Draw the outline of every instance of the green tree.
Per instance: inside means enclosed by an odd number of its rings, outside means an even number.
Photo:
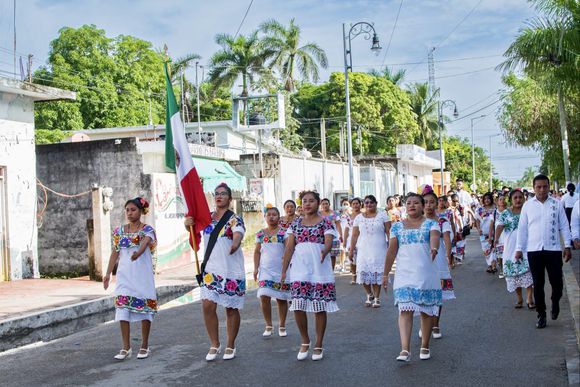
[[[295,19],[292,18],[287,28],[277,21],[272,19],[265,22],[260,26],[260,30],[266,34],[263,40],[264,45],[272,50],[274,54],[271,65],[276,67],[280,73],[285,89],[290,92],[295,91],[295,70],[297,69],[303,81],[311,80],[318,83],[319,77],[319,66],[326,69],[328,65],[328,61],[325,51],[315,43],[310,42],[302,45],[300,41],[301,35],[301,30],[299,26],[295,24]]]
[[[376,77],[366,73],[354,73],[349,75],[350,96],[353,128],[360,126],[362,134],[362,149],[359,148],[355,130],[353,130],[353,145],[356,153],[361,152],[375,154],[393,154],[398,143],[413,143],[414,138],[418,135],[418,127],[410,107],[410,100],[409,95],[384,77]],[[295,110],[295,115],[299,120],[304,121],[301,130],[307,148],[312,149],[319,148],[320,140],[320,125],[318,119],[313,123],[308,123],[308,119],[312,118],[316,119],[323,117],[327,118],[327,147],[329,152],[337,152],[339,148],[339,123],[345,115],[344,73],[332,73],[328,82],[317,86],[309,84],[302,85],[295,96],[296,105]]]
[[[40,104],[35,111],[36,128],[64,131],[117,126],[142,125],[149,123],[149,107],[154,122],[162,122],[164,109],[164,79],[162,69],[162,57],[152,49],[151,43],[129,36],[107,37],[105,31],[93,25],[85,25],[77,29],[69,27],[62,28],[59,32],[59,36],[51,42],[47,64],[38,69],[34,75],[34,82],[75,91],[77,95],[76,101],[69,102],[59,101]]]
[[[406,74],[406,70],[402,69],[395,71],[387,66],[381,71],[374,69],[370,70],[369,73],[370,74],[377,77],[383,77],[390,81],[394,84],[399,86],[404,79]]]
[[[435,143],[439,139],[439,135],[437,111],[438,106],[437,102],[438,92],[431,94],[427,83],[414,83],[409,86],[410,105],[415,117],[419,130],[418,136],[415,139],[415,143],[427,149],[433,149]]]
[[[210,68],[209,79],[215,86],[219,87],[224,86],[228,88],[232,88],[236,79],[241,76],[242,82],[242,89],[241,96],[248,96],[250,85],[258,77],[264,73],[271,71],[264,65],[274,54],[273,50],[265,46],[256,31],[247,36],[241,35],[236,38],[227,34],[218,34],[215,39],[216,43],[222,47],[210,58]]]
[[[521,179],[519,179],[516,183],[518,187],[532,187],[533,180],[536,175],[537,175],[537,170],[533,167],[528,167],[524,172]]]

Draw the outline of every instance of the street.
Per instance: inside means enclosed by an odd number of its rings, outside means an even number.
[[[117,323],[102,325],[41,346],[25,348],[0,355],[0,381],[3,386],[40,385],[89,385],[106,386],[129,385],[245,385],[249,386],[320,385],[485,385],[568,386],[565,351],[565,340],[573,332],[570,308],[565,294],[562,300],[560,318],[556,321],[548,320],[548,328],[540,330],[535,329],[536,313],[527,309],[514,310],[515,296],[506,292],[505,281],[484,272],[485,266],[476,238],[468,240],[466,263],[452,271],[457,299],[444,304],[441,326],[443,339],[431,341],[432,358],[427,361],[419,360],[418,318],[414,320],[411,363],[395,362],[400,346],[397,317],[391,293],[382,297],[383,305],[380,309],[364,308],[363,303],[364,296],[361,287],[349,285],[350,276],[338,276],[337,285],[340,311],[329,315],[324,357],[321,362],[295,361],[300,341],[293,317],[288,320],[288,337],[280,338],[275,334],[266,340],[261,336],[264,326],[255,290],[248,292],[237,346],[237,356],[233,361],[207,363],[204,358],[209,346],[198,302],[161,311],[153,324],[151,340],[152,355],[149,359],[137,360],[135,354],[139,347],[139,325],[134,324],[133,358],[123,362],[112,360],[121,346]],[[225,317],[222,309],[220,316],[222,341],[225,345]],[[312,333],[314,319],[310,315]]]

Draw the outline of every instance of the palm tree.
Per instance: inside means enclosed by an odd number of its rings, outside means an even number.
[[[319,81],[319,66],[326,69],[328,66],[328,61],[325,51],[315,43],[310,42],[300,46],[301,31],[300,27],[295,24],[295,19],[291,19],[287,28],[274,19],[263,22],[259,29],[267,35],[263,38],[264,45],[275,52],[271,65],[279,70],[284,81],[285,89],[290,92],[295,90],[295,80],[294,72],[296,67],[303,80],[311,80],[315,82]]]
[[[274,55],[274,51],[265,46],[258,36],[257,30],[248,36],[241,35],[235,38],[228,34],[218,34],[215,39],[216,43],[223,47],[211,57],[210,62],[209,80],[217,87],[224,86],[231,88],[238,77],[242,77],[242,91],[241,96],[245,97],[248,96],[249,83],[253,83],[254,79],[258,76],[269,70],[264,64]]]
[[[395,85],[399,85],[404,79],[407,70],[401,69],[395,72],[386,66],[382,72],[378,70],[374,69],[370,70],[368,73],[376,77],[381,77],[385,78],[390,81]]]
[[[532,0],[537,10],[544,13],[544,17],[537,17],[529,21],[527,27],[522,29],[518,37],[508,48],[504,54],[506,60],[498,67],[505,71],[512,71],[521,66],[526,74],[540,81],[546,90],[553,90],[555,86],[558,99],[561,139],[563,144],[567,143],[567,119],[564,104],[566,88],[578,88],[578,74],[580,70],[580,58],[577,54],[580,50],[580,6],[576,0]],[[566,180],[570,182],[569,161],[569,149],[564,149],[564,171]]]
[[[428,149],[432,149],[435,142],[438,138],[437,99],[438,95],[438,91],[432,94],[429,91],[429,87],[427,83],[412,83],[409,91],[411,108],[415,115],[420,131],[420,136],[417,140],[418,144]]]

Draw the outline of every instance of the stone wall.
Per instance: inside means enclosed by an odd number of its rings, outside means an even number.
[[[90,191],[92,186],[97,185],[113,188],[113,199],[114,207],[111,214],[112,228],[125,222],[123,206],[127,199],[139,196],[150,198],[150,175],[144,175],[142,158],[138,151],[135,137],[115,140],[108,140],[42,145],[36,147],[37,167],[37,176],[44,185],[57,192],[68,194],[74,194]],[[64,198],[49,192],[46,209],[39,222],[38,241],[39,263],[41,275],[53,275],[66,273],[88,274],[87,236],[87,221],[91,216],[91,201],[90,194],[74,198]],[[44,196],[43,190],[39,187],[39,197]]]

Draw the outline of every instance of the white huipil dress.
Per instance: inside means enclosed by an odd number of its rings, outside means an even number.
[[[257,297],[266,296],[282,300],[290,300],[290,285],[286,282],[281,284],[281,279],[282,263],[285,246],[284,242],[286,238],[286,229],[282,228],[274,235],[269,236],[261,229],[256,235],[256,243],[260,243],[260,261],[258,270],[258,284],[259,288],[257,292]]]
[[[490,224],[493,218],[495,212],[495,208],[489,209],[482,207],[478,207],[475,212],[475,216],[480,223],[480,227],[483,235],[480,236],[480,240],[482,248],[483,253],[485,257],[487,265],[490,266],[495,260],[495,255],[492,250],[489,237],[489,232]]]
[[[345,246],[346,251],[349,252],[350,250],[352,238],[354,224],[354,220],[350,215],[346,215],[346,219],[344,231],[348,230],[348,238],[346,239]],[[349,256],[350,263],[356,265],[357,259],[357,251],[356,246],[355,246],[352,257]]]
[[[511,210],[507,209],[502,212],[496,224],[504,227],[502,234],[503,242],[503,273],[505,277],[508,292],[513,292],[518,288],[526,288],[533,285],[533,279],[530,271],[526,251],[523,252],[523,258],[519,260],[515,259],[517,240],[517,233],[520,215],[514,214]]]
[[[442,304],[442,292],[437,263],[431,258],[430,247],[430,231],[439,231],[438,222],[431,219],[426,219],[419,228],[406,229],[403,222],[396,222],[391,229],[391,239],[396,239],[398,243],[398,250],[396,258],[397,268],[395,273],[393,286],[395,303],[400,312],[406,311],[421,312],[431,316],[436,316],[439,312],[439,308]]]
[[[302,224],[303,218],[298,218],[287,231],[295,237],[295,250],[292,257],[287,278],[291,285],[291,302],[290,311],[321,312],[334,312],[339,310],[336,300],[336,292],[333,269],[329,253],[321,263],[321,252],[324,248],[324,241],[325,235],[335,235],[335,230],[330,220],[324,219],[315,225],[307,226]]]
[[[204,271],[203,276],[203,282],[200,288],[200,295],[202,300],[209,300],[227,308],[242,309],[244,304],[244,298],[246,287],[244,263],[244,256],[241,247],[233,254],[230,253],[234,232],[240,232],[243,236],[245,232],[245,227],[242,218],[234,214],[221,230]],[[216,226],[218,221],[212,219],[212,223],[203,231],[204,247],[207,248],[211,232]]]
[[[386,235],[385,223],[389,221],[388,216],[386,212],[380,211],[373,217],[366,217],[362,214],[358,215],[354,221],[353,227],[358,227],[359,231],[359,235],[356,246],[357,250],[357,283],[368,285],[380,285],[382,282],[382,278],[384,270],[386,252],[388,245]]]
[[[450,222],[443,218],[439,218],[438,223],[441,234],[439,249],[435,260],[437,267],[441,283],[442,295],[442,299],[445,300],[455,299],[454,288],[446,254],[446,248],[443,236],[445,233],[449,233],[451,239],[453,234]]]
[[[113,250],[119,253],[118,267],[116,272],[115,303],[116,310],[115,321],[127,321],[131,322],[145,320],[152,320],[158,309],[154,277],[154,267],[153,263],[157,241],[155,231],[150,225],[146,225],[136,233],[127,233],[123,226],[117,227],[112,234],[113,241],[112,246]],[[148,247],[135,261],[131,260],[132,254],[138,250],[141,242],[144,237],[152,238]]]

